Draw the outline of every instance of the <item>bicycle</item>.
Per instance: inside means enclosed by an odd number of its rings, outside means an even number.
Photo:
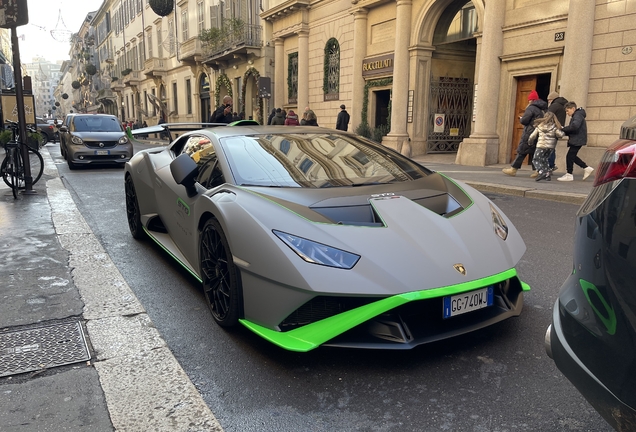
[[[19,134],[19,124],[10,120],[6,120],[7,125],[12,131],[12,139],[4,145],[5,153],[5,157],[0,167],[0,172],[5,183],[12,188],[13,196],[17,199],[18,190],[26,188],[25,173],[25,167],[23,162],[22,149],[23,144]],[[42,177],[44,162],[42,157],[38,150],[40,143],[36,143],[34,148],[27,144],[27,150],[29,154],[29,165],[31,169],[32,186]],[[35,129],[27,126],[27,130],[32,133],[37,132]]]

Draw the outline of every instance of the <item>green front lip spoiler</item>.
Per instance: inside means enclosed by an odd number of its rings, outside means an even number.
[[[265,339],[287,350],[301,352],[306,352],[311,350],[339,335],[383,313],[409,302],[453,295],[485,287],[517,276],[517,271],[513,268],[498,274],[477,280],[450,286],[411,292],[388,297],[370,304],[356,308],[287,332],[275,331],[243,319],[239,320],[243,325]],[[521,281],[523,291],[529,291],[531,286]]]

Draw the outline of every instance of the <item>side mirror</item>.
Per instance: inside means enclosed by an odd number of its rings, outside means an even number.
[[[192,197],[197,194],[195,186],[195,180],[198,173],[198,166],[190,156],[186,154],[182,154],[170,163],[171,174],[176,183],[185,186],[188,197]]]
[[[68,132],[68,127],[66,126],[59,126],[58,128],[60,132]]]

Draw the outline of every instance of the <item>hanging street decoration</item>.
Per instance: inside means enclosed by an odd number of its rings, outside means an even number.
[[[149,0],[149,4],[152,10],[158,15],[164,17],[169,15],[173,11],[174,7],[174,0]]]

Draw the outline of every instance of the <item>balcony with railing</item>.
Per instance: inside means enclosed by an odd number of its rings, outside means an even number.
[[[139,85],[142,80],[141,73],[141,71],[137,71],[133,70],[134,71],[131,71],[126,75],[122,77],[122,83],[126,86],[135,86]]]
[[[209,64],[213,67],[219,64],[223,64],[237,57],[244,57],[250,55],[261,56],[262,40],[262,26],[258,25],[245,25],[241,28],[230,32],[217,39],[208,41],[202,41],[203,57],[203,63]]]
[[[180,58],[182,62],[196,62],[200,61],[204,53],[202,46],[202,43],[198,36],[189,39],[183,43],[180,47]]]
[[[151,77],[156,76],[161,77],[166,76],[167,72],[167,60],[162,58],[151,57],[153,58],[148,58],[145,62],[143,72],[147,77]]]

